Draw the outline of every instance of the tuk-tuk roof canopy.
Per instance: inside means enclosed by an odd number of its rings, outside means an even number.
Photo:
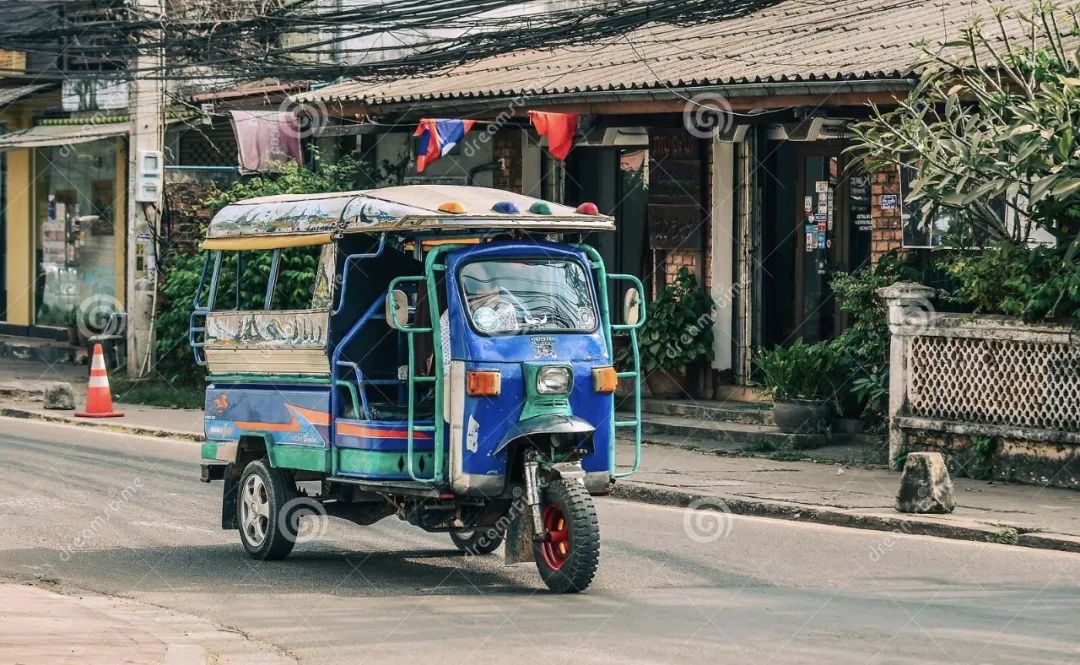
[[[328,243],[336,233],[389,233],[404,235],[452,232],[456,234],[518,229],[540,232],[582,232],[615,230],[613,218],[605,215],[579,213],[573,208],[510,192],[485,187],[438,185],[407,185],[349,192],[300,195],[280,195],[250,199],[230,204],[216,214],[210,224],[204,246],[209,249],[259,249]]]

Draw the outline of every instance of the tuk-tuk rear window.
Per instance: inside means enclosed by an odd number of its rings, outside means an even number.
[[[463,293],[465,309],[474,329],[484,335],[507,335],[525,333],[593,332],[597,327],[596,307],[584,267],[576,261],[563,259],[502,259],[476,261],[464,265],[458,273]]]

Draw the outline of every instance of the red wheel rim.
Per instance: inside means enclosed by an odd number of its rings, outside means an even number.
[[[542,520],[549,538],[541,544],[541,552],[546,565],[553,570],[559,570],[568,558],[570,553],[569,528],[561,510],[556,505],[548,505],[543,511]]]

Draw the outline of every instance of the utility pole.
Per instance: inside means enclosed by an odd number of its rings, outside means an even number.
[[[161,217],[163,178],[158,177],[156,196],[144,186],[147,168],[156,154],[158,172],[163,168],[161,162],[164,143],[164,107],[163,56],[160,30],[155,30],[144,36],[146,41],[140,44],[134,63],[132,106],[133,128],[129,144],[128,210],[126,266],[126,296],[128,317],[127,344],[127,360],[128,376],[140,377],[152,366],[153,322],[157,288],[157,268],[156,245]],[[133,5],[143,18],[160,18],[163,12],[162,0],[132,0]]]

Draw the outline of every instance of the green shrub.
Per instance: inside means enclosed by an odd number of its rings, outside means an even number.
[[[689,365],[701,361],[707,361],[713,359],[713,337],[711,313],[716,306],[706,290],[698,285],[696,278],[686,267],[679,269],[675,282],[662,289],[646,309],[647,321],[638,333],[642,370],[647,373],[657,370],[670,370],[684,374]],[[615,362],[621,367],[629,367],[632,361],[629,346],[620,349]]]
[[[1077,256],[1080,240],[1073,242],[1072,248],[1039,246],[1031,248],[1005,244],[970,253],[951,253],[938,260],[938,265],[956,282],[956,287],[946,295],[946,300],[971,307],[977,313],[1004,314],[1029,321],[1056,318],[1080,319],[1080,261]]]
[[[833,384],[831,377],[835,369],[836,356],[832,346],[827,343],[805,344],[801,338],[786,346],[779,346],[769,351],[762,351],[755,357],[755,363],[760,373],[760,383],[767,393],[775,400],[801,399],[806,400],[827,399],[833,396]]]

